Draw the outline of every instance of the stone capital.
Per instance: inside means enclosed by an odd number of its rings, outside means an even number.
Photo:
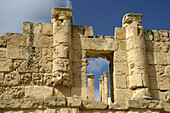
[[[72,14],[72,9],[70,8],[64,8],[58,7],[54,7],[52,10],[52,22],[59,20],[61,20],[72,19],[73,13]]]
[[[109,72],[104,72],[103,71],[104,77],[108,77]]]
[[[86,76],[89,78],[94,78],[94,74],[87,74]]]
[[[127,14],[123,17],[122,24],[123,27],[127,27],[129,25],[141,26],[142,19],[142,15],[140,14],[129,13]]]

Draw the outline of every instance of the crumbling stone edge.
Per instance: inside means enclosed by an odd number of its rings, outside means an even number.
[[[22,99],[0,99],[0,110],[3,109],[42,109],[50,108],[55,107],[65,107],[78,108],[84,110],[126,110],[126,111],[130,109],[147,109],[158,110],[162,110],[168,112],[170,112],[170,103],[166,103],[161,101],[155,100],[146,100],[142,99],[138,100],[118,101],[108,105],[105,103],[99,101],[95,101],[83,100],[79,97],[62,97],[48,96],[48,97],[36,99],[28,99],[30,98]]]

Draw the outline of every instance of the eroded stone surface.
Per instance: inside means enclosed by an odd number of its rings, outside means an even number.
[[[6,33],[0,37],[0,113],[153,113],[170,112],[170,31],[166,30],[147,30],[141,25],[142,19],[142,14],[126,14],[123,19],[122,26],[124,27],[115,27],[115,36],[94,35],[92,26],[72,25],[72,8],[53,8],[52,13],[52,23],[38,23],[24,22],[23,27],[23,34],[11,33]],[[96,84],[94,77],[88,78],[88,88],[87,85],[87,74],[88,58],[97,58],[99,57],[106,58],[109,62],[110,69],[109,73],[104,72],[104,76],[96,75],[94,76],[101,76],[100,83],[100,101],[94,101],[94,95],[96,91],[94,84]],[[111,97],[109,97],[109,89]]]

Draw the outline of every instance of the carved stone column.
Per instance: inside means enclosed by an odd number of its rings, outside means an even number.
[[[100,97],[100,101],[102,101],[102,79],[100,77],[99,82],[99,91]]]
[[[92,101],[94,101],[95,97],[94,88],[94,74],[87,74],[88,80],[88,99]]]
[[[103,75],[104,73],[104,97],[105,103],[109,104],[108,103],[109,92],[108,81],[108,72],[104,72]]]
[[[60,8],[56,7],[52,9],[52,14],[53,32],[53,46],[54,50],[53,57],[53,76],[52,80],[54,84],[53,84],[54,86],[57,85],[71,86],[72,82],[72,74],[71,70],[72,62],[71,64],[72,58],[71,38],[72,32],[71,34],[72,18],[72,9],[70,8]]]
[[[126,31],[126,37],[127,45],[126,43],[127,54],[127,58],[129,73],[129,86],[133,91],[133,95],[132,99],[137,99],[142,98],[147,99],[151,99],[149,91],[148,75],[147,70],[146,52],[145,48],[144,31],[143,26],[141,26],[142,19],[142,15],[140,14],[126,14],[123,19],[123,27],[125,27]]]
[[[101,78],[102,82],[101,90],[102,88],[102,102],[106,102],[105,101],[104,98],[105,100],[104,90],[105,92],[104,87],[104,76],[102,74]]]

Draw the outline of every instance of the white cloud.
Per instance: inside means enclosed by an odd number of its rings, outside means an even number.
[[[22,27],[23,21],[39,22],[50,23],[51,13],[51,9],[54,7],[72,7],[71,1],[69,0],[0,0],[0,16],[1,14],[0,23],[0,35],[7,32],[22,32]]]
[[[94,58],[96,59],[88,60],[89,65],[87,66],[87,70],[88,72],[86,73],[90,73],[95,74],[93,73],[102,72],[100,71],[104,69],[104,68],[108,67],[109,63],[110,62],[105,59],[101,58]]]

